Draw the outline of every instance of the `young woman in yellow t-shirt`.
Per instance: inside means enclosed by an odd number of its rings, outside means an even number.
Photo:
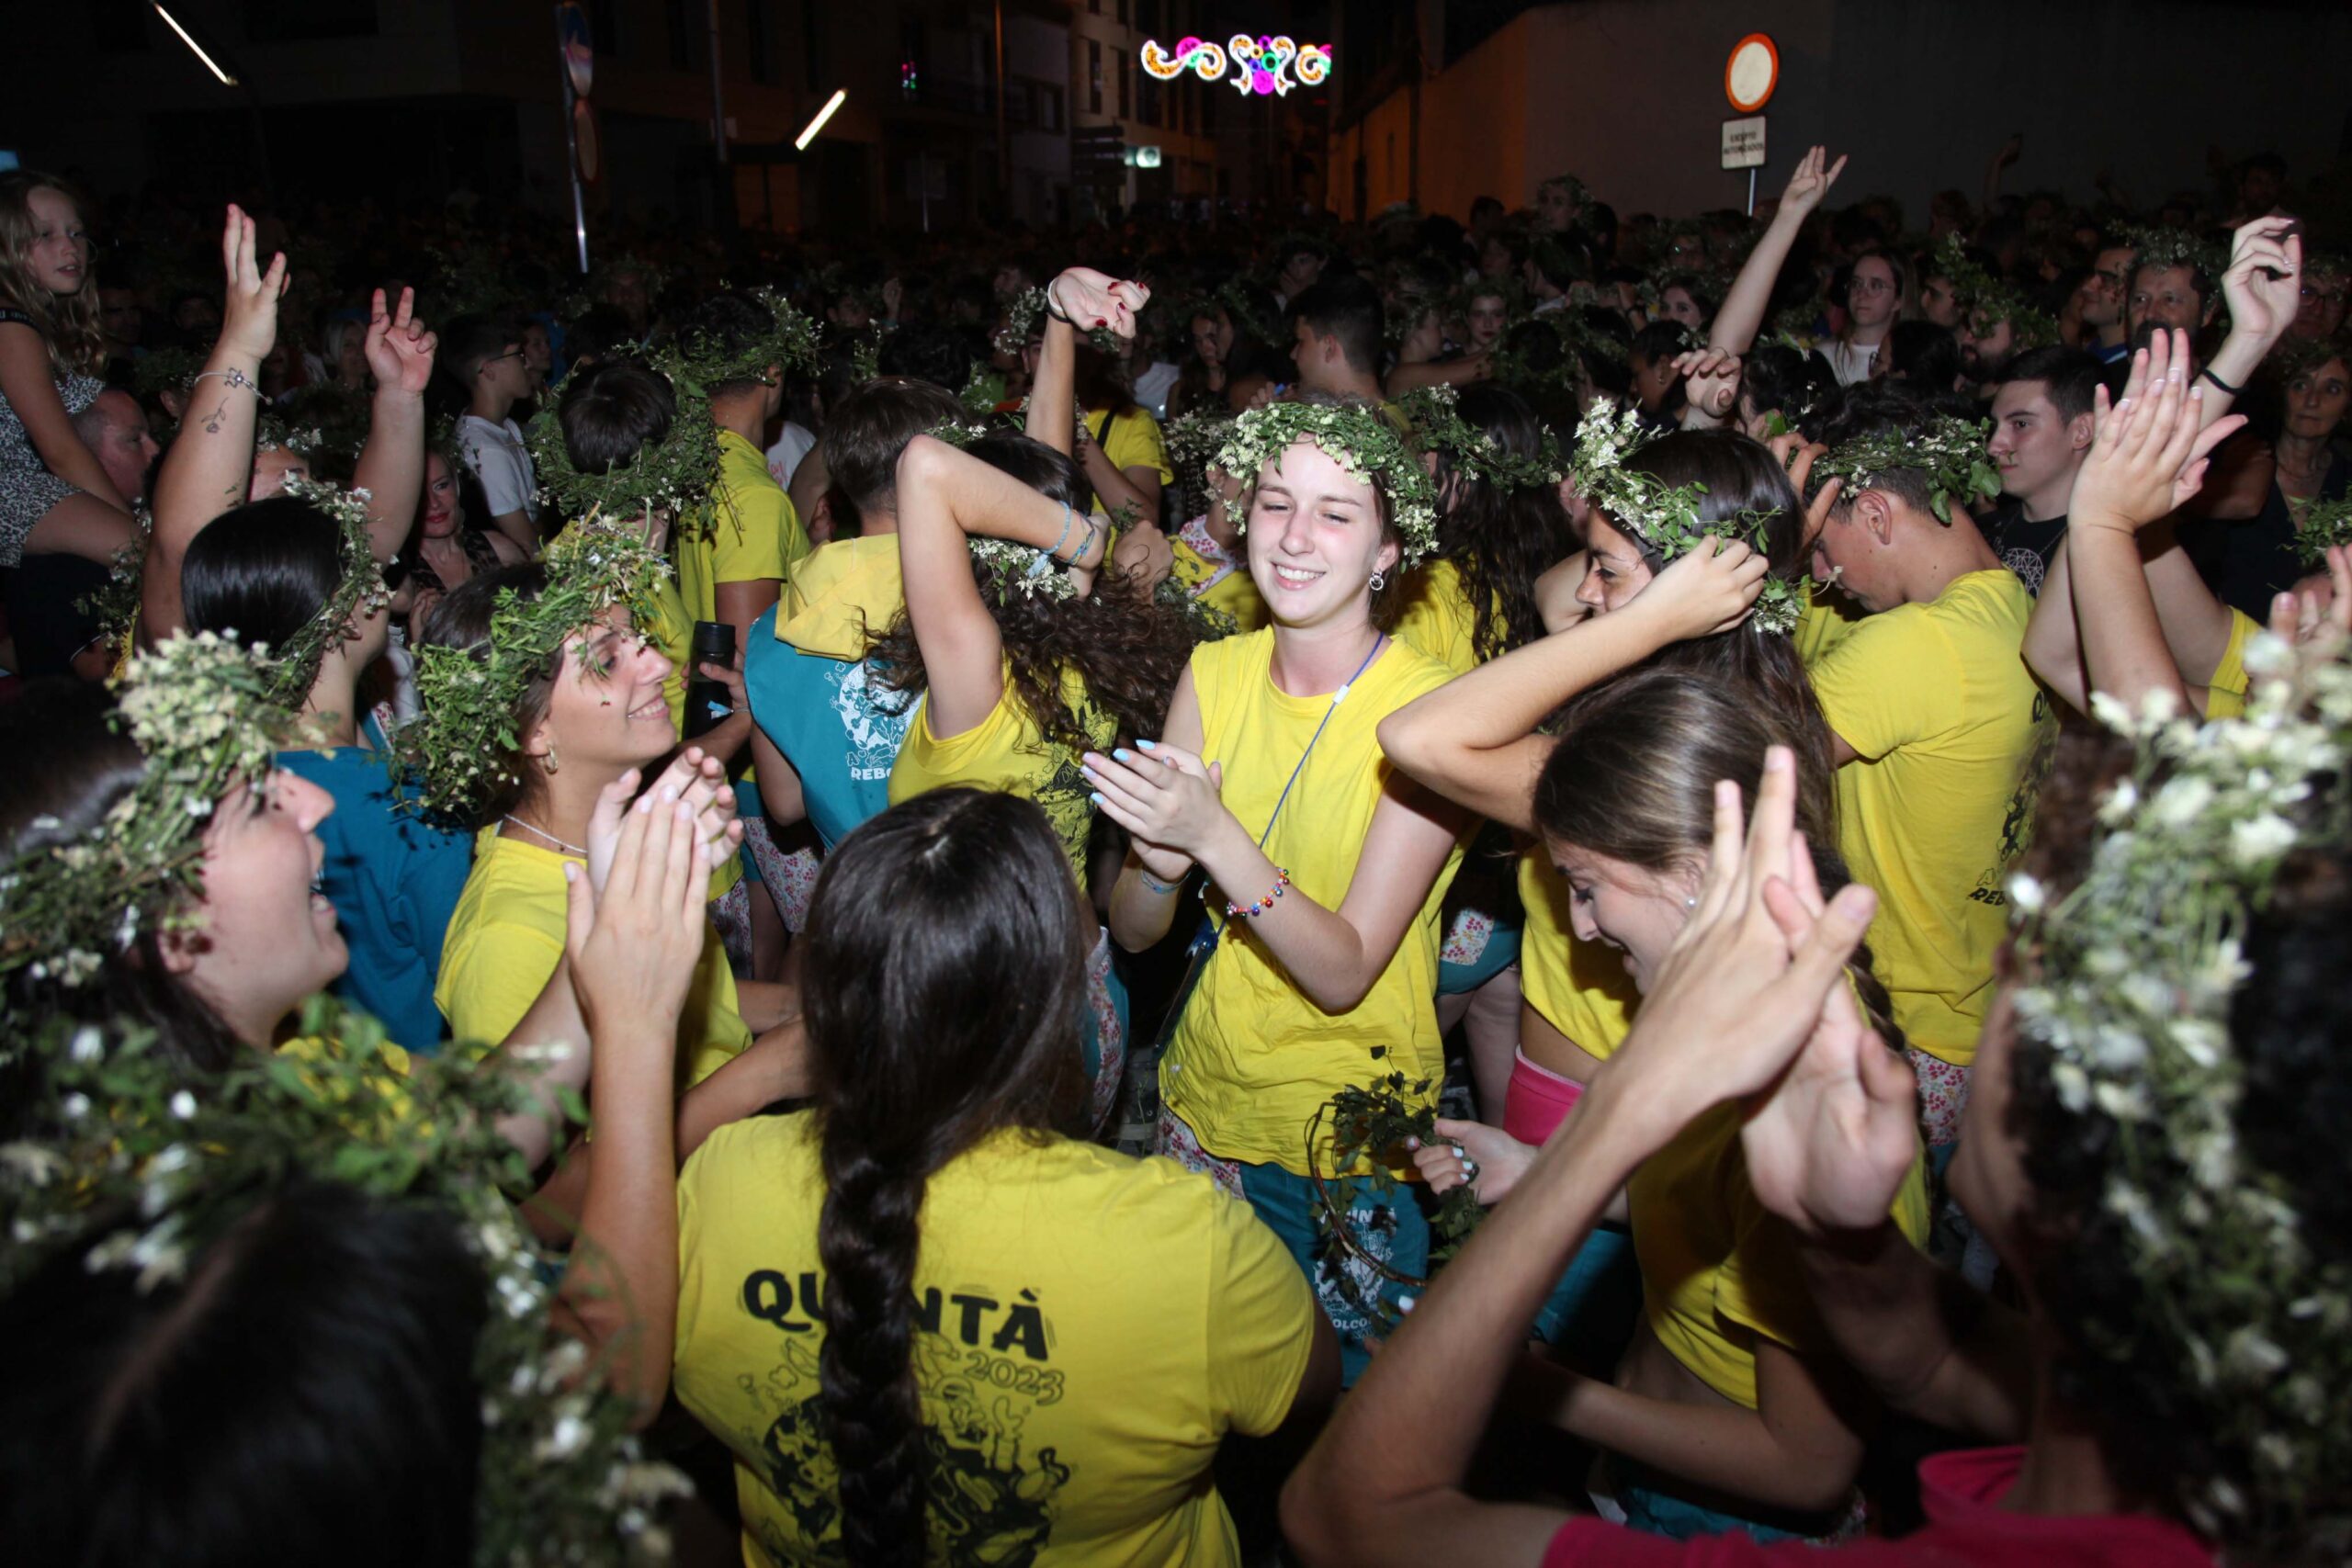
[[[1337,1356],[1306,1288],[1268,1229],[1195,1175],[1064,1136],[1087,1097],[1077,1026],[1091,917],[1069,877],[1058,836],[1036,804],[1005,792],[946,787],[894,807],[852,831],[825,860],[808,927],[807,1005],[816,1104],[812,1112],[747,1120],[718,1132],[678,1174],[673,1209],[667,1165],[650,1153],[639,1162],[647,1197],[618,1263],[628,1277],[677,1283],[671,1353],[677,1397],[735,1455],[745,1562],[1182,1562],[1238,1568],[1238,1541],[1211,1474],[1222,1437],[1318,1422],[1336,1384]],[[661,1118],[641,1107],[636,1119],[658,1137]]]
[[[950,784],[1004,790],[1034,799],[1046,812],[1063,845],[1073,886],[1082,886],[1093,810],[1079,764],[1082,753],[1157,727],[1191,643],[1176,613],[1126,591],[1123,577],[1097,578],[1109,536],[1073,459],[1024,434],[989,434],[962,450],[929,435],[910,442],[898,465],[897,517],[905,612],[868,652],[883,683],[923,699],[890,773],[889,796],[894,805]],[[1091,1127],[1102,1124],[1113,1106],[1125,1057],[1125,997],[1111,968],[1109,938],[1100,932],[1086,960]]]
[[[1435,504],[1425,471],[1374,407],[1290,401],[1244,414],[1224,453],[1224,466],[1250,479],[1245,529],[1253,580],[1273,613],[1273,626],[1196,649],[1155,741],[1085,760],[1101,805],[1136,840],[1113,897],[1113,932],[1132,951],[1157,943],[1178,917],[1179,892],[1197,865],[1207,876],[1215,944],[1182,1010],[1161,1071],[1161,1150],[1218,1174],[1272,1224],[1315,1281],[1352,1370],[1363,1361],[1370,1291],[1394,1292],[1366,1266],[1321,1263],[1308,1143],[1308,1123],[1335,1092],[1401,1071],[1427,1104],[1443,1070],[1434,1001],[1440,904],[1459,856],[1464,818],[1390,770],[1374,734],[1384,715],[1445,680],[1445,669],[1383,629],[1399,579],[1435,542]],[[1346,1217],[1353,1246],[1408,1276],[1424,1266],[1429,1227],[1417,1207],[1365,1193]]]

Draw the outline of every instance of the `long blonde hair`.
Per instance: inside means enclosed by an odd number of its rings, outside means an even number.
[[[98,323],[97,288],[94,265],[85,267],[83,289],[71,298],[58,296],[33,277],[28,257],[37,237],[37,224],[29,207],[29,197],[38,190],[52,190],[73,204],[78,215],[86,218],[87,205],[71,184],[36,171],[16,170],[0,175],[0,305],[11,306],[29,316],[47,344],[54,369],[60,374],[95,373],[102,364],[103,340]]]

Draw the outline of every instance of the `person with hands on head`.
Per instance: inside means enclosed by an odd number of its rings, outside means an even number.
[[[1777,747],[1742,770],[1758,781],[1754,818],[1743,832],[1741,789],[1727,780],[1713,785],[1703,865],[1679,931],[1659,947],[1643,1010],[1627,1038],[1521,1179],[1518,1200],[1497,1210],[1426,1292],[1287,1483],[1282,1502],[1285,1536],[1309,1564],[1407,1564],[1446,1554],[1488,1562],[1607,1562],[1761,1561],[1804,1546],[1765,1548],[1725,1536],[1686,1547],[1541,1506],[1474,1502],[1464,1483],[1507,1381],[1526,1379],[1522,1328],[1625,1182],[1696,1121],[1736,1114],[1750,1099],[1769,1095],[1805,1041],[1828,993],[1849,987],[1849,964],[1871,917],[1873,896],[1860,886],[1840,888],[1794,952],[1775,909],[1792,903],[1813,846],[1796,829],[1801,788],[1795,757]],[[1679,1409],[1695,1459],[1752,1482],[1769,1472],[1838,1474],[1827,1455],[1770,1451],[1804,1441],[1801,1430],[1764,1427],[1751,1413],[1694,1404]],[[1658,1401],[1589,1384],[1579,1393],[1589,1425],[1631,1440]],[[1848,1438],[1844,1473],[1859,1454],[1859,1439]]]
[[[1401,1070],[1408,1080],[1442,1076],[1434,998],[1441,905],[1459,859],[1464,818],[1390,768],[1375,736],[1381,718],[1445,680],[1445,667],[1385,633],[1401,578],[1436,544],[1435,498],[1425,470],[1371,405],[1295,400],[1254,411],[1238,420],[1219,461],[1248,485],[1246,538],[1251,576],[1274,624],[1193,649],[1156,738],[1083,759],[1097,805],[1135,840],[1111,900],[1112,932],[1131,952],[1154,946],[1177,920],[1181,892],[1197,866],[1210,882],[1213,940],[1175,1019],[1161,1068],[1159,1150],[1216,1177],[1265,1217],[1316,1283],[1351,1372],[1363,1365],[1371,1316],[1318,1263],[1310,1157],[1303,1129],[1332,1093]],[[1351,1239],[1407,1274],[1424,1265],[1428,1224],[1410,1202],[1391,1206],[1364,1193],[1346,1214]]]
[[[1806,494],[1815,579],[1836,583],[1838,602],[1861,612],[1841,634],[1811,646],[1806,672],[1834,739],[1839,844],[1855,877],[1879,889],[1883,901],[1873,943],[1920,1081],[1925,1122],[1935,1159],[1948,1160],[1967,1091],[1967,1068],[1993,988],[1995,955],[2004,932],[2005,879],[2030,831],[2033,795],[2056,733],[2049,697],[2018,656],[2035,601],[1984,539],[1969,510],[1997,486],[1979,426],[1933,412],[1897,388],[1849,386],[1812,415],[1805,434],[1825,447],[1795,449],[1791,476]]]

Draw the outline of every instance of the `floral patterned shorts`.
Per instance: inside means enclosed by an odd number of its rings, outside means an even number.
[[[1914,1047],[1905,1047],[1917,1081],[1921,1127],[1930,1147],[1958,1143],[1970,1085],[1970,1069],[1949,1063]]]
[[[821,862],[814,847],[798,847],[787,850],[777,844],[764,815],[746,815],[741,819],[745,828],[743,846],[782,916],[787,931],[797,935],[805,929],[810,901]]]

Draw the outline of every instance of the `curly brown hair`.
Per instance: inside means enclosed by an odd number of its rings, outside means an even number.
[[[1096,748],[1082,712],[1073,709],[1062,692],[1065,671],[1076,671],[1085,687],[1085,705],[1114,721],[1122,740],[1158,733],[1193,646],[1189,622],[1107,564],[1090,596],[1061,599],[1023,593],[975,561],[974,581],[999,627],[1010,669],[1009,686],[1029,721],[1048,742],[1075,753]],[[1091,511],[1093,495],[1075,460],[1022,434],[997,431],[964,448],[966,452],[1080,512]],[[911,624],[903,609],[883,633],[869,633],[868,653],[877,680],[891,691],[914,694],[926,690],[929,681]]]

